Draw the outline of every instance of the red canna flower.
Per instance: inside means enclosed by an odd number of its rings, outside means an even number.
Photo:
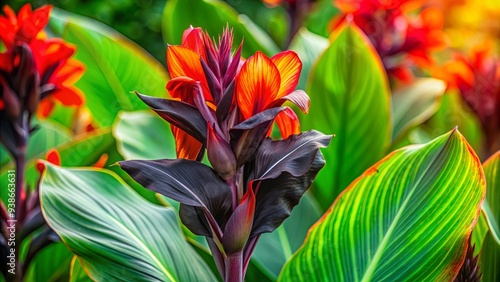
[[[199,29],[190,28],[184,35],[183,46],[168,46],[167,60],[172,79],[166,87],[175,100],[155,98],[138,94],[141,99],[163,118],[171,123],[176,139],[178,156],[188,156],[199,161],[185,159],[146,161],[120,161],[120,167],[146,188],[164,195],[180,202],[180,219],[194,233],[206,237],[218,268],[225,281],[242,281],[251,255],[260,235],[265,232],[271,232],[279,226],[298,202],[325,163],[319,148],[327,146],[331,137],[312,130],[298,135],[300,129],[295,112],[281,105],[288,100],[293,102],[306,112],[310,101],[304,91],[295,91],[302,63],[294,52],[287,51],[270,58],[258,52],[243,63],[240,57],[241,45],[232,56],[232,35],[226,28],[217,45]],[[270,129],[276,120],[285,139],[272,141],[268,136]],[[200,162],[204,152],[205,147],[211,167]]]
[[[0,54],[0,116],[2,120],[2,136],[1,140],[14,157],[19,155],[25,146],[30,130],[30,123],[32,115],[36,113],[40,102],[41,106],[41,115],[48,115],[55,101],[58,101],[65,105],[81,105],[83,101],[81,93],[73,85],[80,77],[84,70],[83,65],[71,57],[76,49],[59,39],[46,39],[42,30],[48,21],[52,6],[43,6],[33,12],[29,3],[22,7],[17,15],[6,5],[4,9],[5,16],[0,16],[0,39],[6,50]]]
[[[348,15],[365,33],[370,39],[380,56],[389,75],[404,82],[410,82],[413,77],[412,68],[428,68],[435,64],[430,52],[446,47],[446,36],[443,30],[443,15],[439,9],[431,7],[423,8],[423,1],[397,0],[359,0],[355,1],[341,0],[336,0],[335,5],[343,12],[333,20],[333,28],[337,27]]]

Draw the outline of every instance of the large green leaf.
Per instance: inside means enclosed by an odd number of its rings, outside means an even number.
[[[73,256],[71,263],[71,268],[70,273],[69,282],[91,282],[92,280],[86,273],[77,256]]]
[[[499,239],[500,213],[500,151],[498,151],[485,162],[483,166],[487,184],[487,192],[486,199],[483,206],[490,229],[482,245],[481,254],[481,265],[484,282],[491,282],[500,281],[500,243]]]
[[[77,49],[75,57],[86,65],[86,72],[76,85],[85,95],[86,105],[90,110],[94,118],[94,122],[100,126],[110,126],[120,110],[125,110],[129,111],[148,108],[133,92],[137,90],[142,93],[146,93],[151,96],[166,97],[167,93],[165,86],[168,79],[166,69],[157,61],[136,44],[113,30],[98,22],[80,16],[76,16],[56,10],[51,17],[50,24],[57,35],[62,36],[64,40],[76,45]]]
[[[316,201],[310,193],[305,193],[297,206],[293,209],[289,218],[285,220],[283,224],[271,233],[266,233],[262,234],[255,248],[252,258],[253,262],[267,273],[275,280],[278,276],[283,266],[292,255],[302,244],[310,227],[319,219],[321,215],[319,207]]]
[[[223,1],[215,0],[169,0],[166,5],[162,18],[163,35],[166,43],[171,44],[181,44],[183,31],[191,26],[199,27],[208,32],[211,36],[216,38],[227,25],[234,31],[235,44],[239,44],[244,37],[244,47],[242,53],[243,57],[248,57],[257,51],[262,51],[269,56],[278,53],[280,50],[269,36],[249,18],[244,15],[239,15],[233,8]]]
[[[328,47],[329,43],[328,39],[324,37],[312,33],[305,28],[301,28],[297,33],[293,39],[290,45],[290,49],[296,52],[299,56],[302,62],[302,68],[298,85],[297,86],[298,89],[305,89],[307,80],[309,76],[310,71],[313,64],[318,58],[323,51]]]
[[[286,265],[280,277],[282,281],[451,281],[457,273],[463,261],[467,247],[468,239],[479,215],[486,188],[480,161],[462,135],[456,129],[424,145],[414,145],[395,151],[367,170],[348,187],[336,200],[327,214],[313,226],[304,244]]]
[[[185,240],[179,227],[175,212],[171,209],[151,204],[137,194],[112,172],[100,169],[67,169],[54,166],[47,163],[41,186],[41,203],[44,216],[51,228],[58,233],[62,240],[78,257],[88,275],[93,279],[99,281],[111,281],[127,279],[129,281],[211,281],[215,279],[209,268]]]
[[[404,86],[394,92],[392,96],[392,102],[394,123],[393,132],[393,141],[397,140],[411,128],[427,120],[438,110],[440,103],[440,99],[446,88],[444,81],[432,78],[417,78],[412,84]]]
[[[333,42],[319,59],[311,74],[308,84],[307,91],[311,99],[310,114],[303,117],[301,121],[305,129],[316,129],[326,134],[336,134],[329,147],[322,151],[327,161],[326,166],[320,171],[313,187],[313,191],[323,208],[327,208],[344,188],[367,168],[382,157],[387,149],[390,141],[391,128],[390,109],[390,92],[387,77],[381,61],[372,45],[359,28],[353,24],[343,24],[332,36]]]
[[[175,141],[169,124],[156,114],[150,111],[139,111],[135,112],[121,112],[118,116],[113,128],[113,135],[116,140],[118,150],[126,160],[135,159],[146,159],[150,160],[170,158],[171,159],[176,158]]]

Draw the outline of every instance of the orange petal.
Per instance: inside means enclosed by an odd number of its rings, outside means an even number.
[[[69,59],[66,63],[57,69],[52,75],[50,81],[56,84],[72,85],[78,81],[82,76],[85,70],[85,66],[79,61],[75,59]]]
[[[429,29],[442,29],[444,23],[444,19],[442,11],[439,8],[435,7],[430,7],[423,10],[420,15],[422,19],[422,21],[425,27]]]
[[[105,165],[108,159],[108,154],[104,153],[105,154],[102,154],[98,160],[91,166],[93,167],[100,168],[104,168]]]
[[[176,142],[176,149],[177,157],[190,160],[196,160],[199,154],[202,147],[202,144],[194,138],[177,127],[171,126],[172,131]]]
[[[275,119],[275,121],[279,129],[283,139],[287,138],[291,135],[300,133],[300,125],[299,120],[297,116],[293,110],[289,108],[286,108],[286,110],[278,114],[278,115]]]
[[[245,62],[236,78],[236,88],[237,102],[244,117],[246,119],[262,111],[272,102],[276,99],[279,92],[280,84],[280,75],[278,69],[270,59],[266,57],[263,53],[258,52]]]
[[[271,59],[276,66],[279,71],[281,79],[281,83],[279,92],[277,98],[280,98],[287,95],[293,91],[296,87],[298,83],[302,67],[302,63],[299,57],[295,52],[291,51],[284,51],[272,57]]]
[[[192,50],[186,47],[180,46],[169,46],[167,50],[167,62],[168,68],[171,78],[175,78],[181,76],[185,76],[190,78],[201,83],[202,89],[204,94],[205,100],[209,101],[213,101],[205,76],[204,72],[201,65],[201,58],[199,54]]]

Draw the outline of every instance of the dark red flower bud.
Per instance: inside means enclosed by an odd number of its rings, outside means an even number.
[[[252,188],[249,188],[245,194],[240,203],[229,219],[224,231],[222,241],[226,254],[229,255],[242,251],[248,241],[253,225],[256,198]]]
[[[224,179],[229,179],[235,173],[236,169],[236,159],[234,154],[229,144],[222,138],[218,135],[210,124],[206,127],[208,128],[207,141],[207,152],[208,158],[214,170],[218,172]]]

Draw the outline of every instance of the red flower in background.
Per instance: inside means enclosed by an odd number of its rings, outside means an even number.
[[[333,20],[333,28],[337,27],[348,15],[352,15],[353,20],[367,35],[378,52],[389,75],[405,82],[411,81],[413,77],[412,68],[428,68],[433,65],[434,61],[430,55],[432,51],[443,49],[446,45],[446,37],[443,31],[443,16],[440,10],[432,7],[424,8],[421,1],[397,0],[336,0],[335,4],[342,13]]]
[[[44,6],[32,12],[30,4],[26,4],[20,10],[17,16],[9,6],[4,7],[5,16],[0,16],[0,39],[7,50],[0,54],[0,82],[3,90],[0,99],[0,110],[10,107],[20,108],[27,104],[30,112],[34,112],[38,105],[38,101],[41,100],[42,116],[48,115],[55,101],[58,101],[65,105],[81,105],[83,101],[82,95],[73,85],[83,74],[84,68],[82,64],[71,57],[76,49],[60,39],[45,39],[42,31],[48,21],[52,6]],[[10,93],[18,93],[17,97],[12,97]],[[22,112],[19,108],[16,112]]]
[[[435,72],[435,75],[447,81],[450,88],[457,88],[460,92],[463,99],[475,113],[478,117],[486,137],[487,150],[492,153],[500,149],[500,59],[493,56],[493,45],[489,40],[473,47],[470,51],[468,56],[460,53],[455,53],[453,60],[447,62]]]

